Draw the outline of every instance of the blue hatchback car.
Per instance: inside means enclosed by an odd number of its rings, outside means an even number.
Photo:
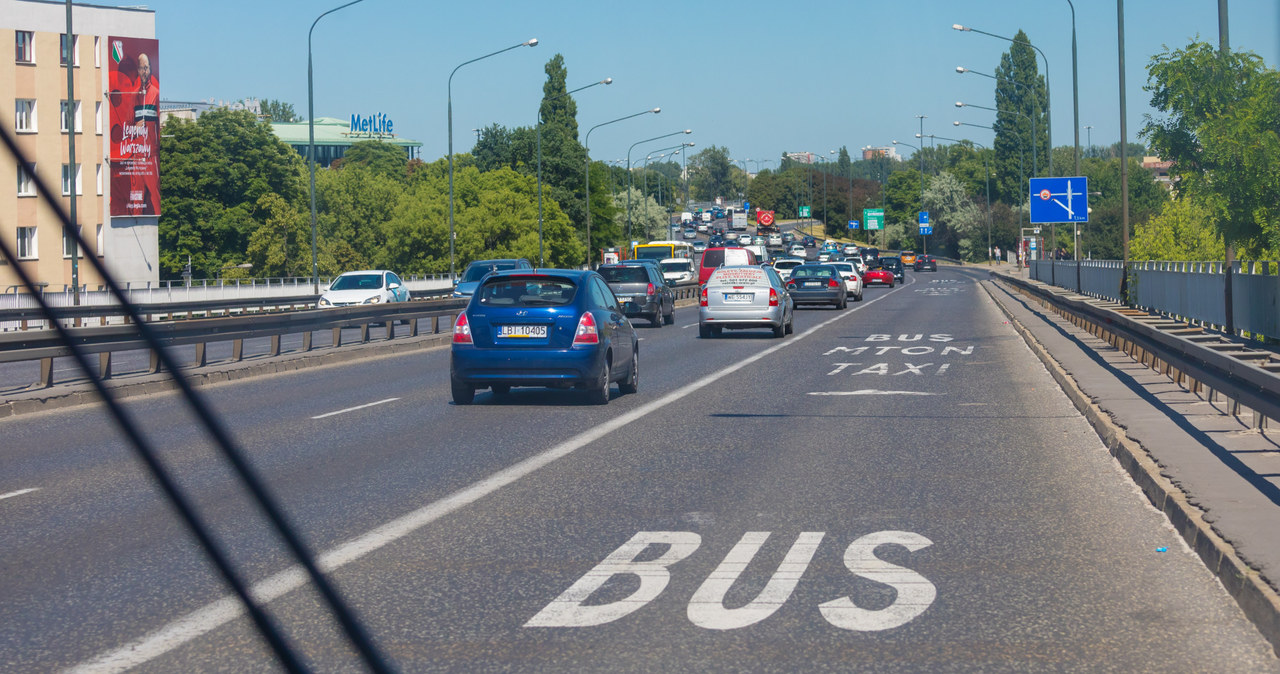
[[[602,276],[592,271],[553,269],[519,269],[493,272],[480,283],[465,310],[455,320],[451,351],[451,390],[455,404],[471,404],[478,389],[490,388],[495,396],[505,396],[513,386],[574,387],[585,390],[590,402],[608,404],[612,383],[617,382],[622,393],[634,393],[638,386],[638,337]]]

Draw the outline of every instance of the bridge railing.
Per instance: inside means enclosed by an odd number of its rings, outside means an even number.
[[[1167,316],[1214,328],[1225,326],[1225,263],[1220,261],[1199,262],[1183,261],[1143,261],[1130,263],[1130,302],[1134,307],[1158,312]],[[1280,339],[1280,275],[1275,261],[1235,262],[1233,269],[1233,317],[1237,332],[1268,339]],[[1115,260],[1079,260],[1079,283],[1076,261],[1039,260],[1030,262],[1030,278],[1091,296],[1118,302],[1123,263]]]

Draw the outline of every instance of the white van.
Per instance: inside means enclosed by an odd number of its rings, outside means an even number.
[[[682,212],[680,217],[680,221],[682,225],[690,224],[694,222],[693,214],[689,212]]]

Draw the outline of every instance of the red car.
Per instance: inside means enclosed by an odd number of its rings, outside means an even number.
[[[887,285],[892,289],[895,284],[895,278],[893,272],[882,267],[870,267],[863,276],[864,286],[877,285]]]

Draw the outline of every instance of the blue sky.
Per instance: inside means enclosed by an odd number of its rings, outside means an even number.
[[[663,111],[599,128],[590,137],[594,159],[621,158],[635,141],[691,127],[695,152],[712,144],[729,147],[731,158],[776,159],[784,151],[826,152],[846,145],[851,151],[897,139],[914,143],[922,113],[925,133],[990,143],[990,131],[952,125],[953,120],[989,125],[993,112],[953,107],[957,99],[992,107],[994,81],[954,72],[957,65],[992,74],[1009,42],[951,29],[954,22],[1011,37],[1021,28],[1048,57],[1055,146],[1072,143],[1070,11],[1066,0],[717,0],[424,2],[417,0],[367,0],[321,19],[314,33],[315,116],[385,113],[399,134],[422,142],[424,160],[444,156],[447,146],[446,104],[448,75],[459,63],[537,37],[538,47],[517,49],[461,68],[453,81],[454,149],[464,153],[474,144],[472,129],[496,123],[510,127],[534,123],[547,60],[558,52],[565,56],[570,89],[611,76],[615,82],[576,94],[581,129],[657,106]],[[282,99],[306,116],[307,30],[317,15],[343,2],[150,0],[161,48],[162,96],[169,100],[232,100],[250,96]],[[1195,36],[1217,44],[1217,3],[1213,0],[1127,0],[1125,6],[1129,140],[1136,140],[1148,107],[1145,66],[1164,46],[1183,47]],[[1119,139],[1116,0],[1075,0],[1079,59],[1081,143],[1109,144]],[[1280,1],[1230,0],[1231,48],[1255,51],[1274,69],[1280,61]],[[632,161],[643,151],[675,144],[665,141],[637,147]]]

